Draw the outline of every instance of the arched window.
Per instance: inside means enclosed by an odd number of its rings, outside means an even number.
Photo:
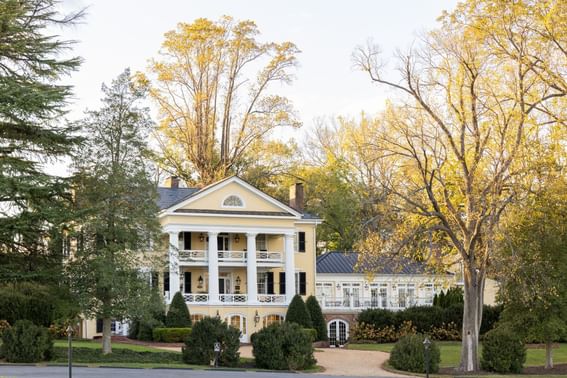
[[[230,195],[224,199],[222,205],[224,207],[236,207],[240,208],[244,207],[244,203],[242,199],[239,196],[235,195]]]
[[[190,314],[190,316],[192,323],[193,324],[204,319],[205,315],[201,314]]]
[[[277,314],[272,314],[264,316],[263,321],[263,326],[266,327],[272,324],[279,324],[283,323],[284,319],[285,318],[281,315]]]

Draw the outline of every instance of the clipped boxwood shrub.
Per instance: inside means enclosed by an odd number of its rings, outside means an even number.
[[[395,313],[392,311],[384,309],[366,309],[361,312],[357,317],[357,322],[366,324],[371,326],[378,330],[383,328],[392,326],[397,327],[398,325]]]
[[[389,362],[393,367],[399,370],[421,373],[425,373],[425,349],[423,344],[425,337],[419,333],[415,335],[408,335],[401,338],[394,346],[391,352]],[[440,352],[439,348],[435,342],[432,342],[429,350],[429,373],[437,373],[439,369],[440,357]]]
[[[168,310],[166,315],[165,322],[166,327],[171,328],[191,328],[191,320],[188,308],[181,292],[177,292],[174,296]]]
[[[301,296],[297,294],[293,298],[288,308],[285,319],[285,322],[292,322],[297,324],[305,328],[312,328],[312,323],[311,318],[304,301]]]
[[[153,340],[159,342],[173,343],[180,342],[184,342],[186,338],[191,334],[191,328],[153,328]]]
[[[314,341],[318,340],[318,333],[316,329],[312,328],[302,328],[303,332],[310,338],[311,342],[316,342]]]
[[[322,310],[315,296],[309,296],[306,301],[306,306],[308,310],[312,322],[312,326],[316,331],[316,337],[313,341],[325,341],[328,339],[327,330],[327,326],[323,315]]]
[[[23,283],[15,287],[11,286],[0,287],[0,318],[5,320],[12,324],[19,320],[29,320],[38,325],[47,327],[54,321],[56,308],[55,304],[57,301],[46,287],[39,285],[35,285]]]
[[[256,367],[277,370],[302,370],[310,367],[314,365],[316,361],[313,355],[314,350],[312,344],[311,339],[307,332],[298,325],[294,323],[284,323],[282,324],[273,324],[254,334],[252,338],[253,352],[255,359]]]
[[[481,368],[485,370],[500,373],[520,373],[526,360],[526,349],[521,337],[509,329],[504,327],[498,327],[484,334],[482,345]]]
[[[231,327],[225,322],[215,317],[205,317],[193,326],[189,336],[185,341],[185,347],[183,347],[183,361],[190,364],[208,365],[214,358],[214,342],[221,342],[221,349],[219,361],[220,366],[236,367],[239,361],[240,333],[238,329]]]
[[[48,360],[52,357],[53,349],[53,342],[46,328],[34,325],[30,320],[18,320],[14,326],[5,330],[2,334],[2,354],[7,361],[20,363],[27,362],[36,362]]]
[[[153,341],[153,330],[156,328],[163,327],[163,323],[155,319],[148,319],[146,320],[140,320],[138,332],[137,339],[143,341]]]

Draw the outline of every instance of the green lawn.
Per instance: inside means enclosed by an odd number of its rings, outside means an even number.
[[[144,346],[124,343],[118,343],[112,342],[112,349],[128,349],[133,351],[142,352],[164,352],[164,350],[151,347]],[[82,340],[80,341],[73,341],[72,343],[73,347],[79,348],[100,349],[102,348],[101,342],[97,340],[96,341],[86,340]],[[62,347],[67,348],[68,344],[67,340],[54,340],[54,347]]]
[[[460,360],[460,356],[461,342],[438,342],[441,352],[441,362],[440,367],[452,367],[457,366]],[[527,357],[525,366],[543,366],[545,363],[545,349],[537,349],[527,348]],[[385,344],[349,344],[348,349],[367,350],[373,350],[386,352],[390,352],[395,344],[392,343]],[[563,363],[567,363],[567,344],[559,344],[559,348],[554,348],[553,355],[554,363],[558,364]]]

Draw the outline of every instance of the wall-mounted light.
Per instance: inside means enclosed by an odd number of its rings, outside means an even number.
[[[364,284],[364,289],[367,290],[369,289],[369,284],[367,283]]]
[[[203,276],[199,276],[198,281],[198,287],[200,290],[203,286],[203,283],[204,281],[202,277]]]
[[[239,243],[240,240],[239,235],[240,234],[235,234],[234,239],[235,243]]]
[[[203,233],[200,233],[199,238],[200,242],[203,242],[204,241],[204,237]]]
[[[258,310],[256,310],[254,318],[255,325],[257,325],[260,321],[260,317],[258,313]]]
[[[220,314],[218,309],[216,312],[216,318],[219,319],[220,319]]]
[[[237,286],[240,286],[241,282],[240,276],[237,276],[236,280],[235,281]]]
[[[340,289],[340,285],[338,282],[336,285],[336,289],[339,290]]]

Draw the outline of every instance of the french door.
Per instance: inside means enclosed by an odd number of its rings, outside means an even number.
[[[348,333],[348,323],[339,319],[329,321],[328,326],[328,334],[330,345],[335,346],[344,345],[347,341],[349,336]]]

